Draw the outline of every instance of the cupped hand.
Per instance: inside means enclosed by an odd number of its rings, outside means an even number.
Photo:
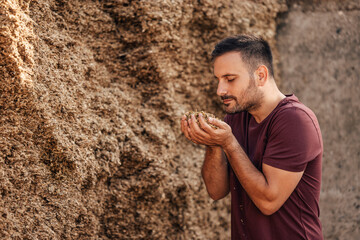
[[[194,115],[187,121],[185,116],[182,117],[181,124],[182,131],[186,138],[197,144],[200,144],[208,146],[225,146],[230,141],[232,141],[233,137],[232,131],[230,126],[224,122],[214,118],[209,118],[209,123],[219,128],[215,129],[208,124],[203,117],[201,113],[199,116],[199,124],[198,124]]]

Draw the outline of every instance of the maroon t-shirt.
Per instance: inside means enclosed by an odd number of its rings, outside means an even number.
[[[239,113],[226,115],[225,120],[231,127],[234,135],[254,165],[262,172],[262,163],[281,169],[294,172],[304,171],[302,178],[289,198],[278,211],[269,216],[264,215],[255,205],[242,187],[230,166],[231,210],[231,233],[232,239],[267,240],[288,240],[307,239],[316,240],[323,239],[319,214],[319,201],[321,178],[321,170],[323,147],[322,138],[318,122],[313,112],[305,106],[293,95],[289,95],[280,102],[277,106],[261,123],[257,123],[252,115],[245,111]]]

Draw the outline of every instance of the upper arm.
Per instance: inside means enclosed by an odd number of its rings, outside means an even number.
[[[263,159],[262,169],[268,185],[268,190],[266,196],[266,204],[273,210],[278,210],[290,196],[301,179],[308,163],[322,152],[321,136],[319,136],[318,128],[314,123],[315,118],[309,116],[309,113],[297,108],[289,108],[282,112],[278,117],[274,123],[271,130]]]
[[[311,117],[308,112],[298,108],[288,108],[281,112],[272,125],[269,135],[268,141],[263,158],[263,163],[281,169],[293,172],[301,172],[305,170],[307,163],[315,159],[318,155],[322,153],[322,141],[321,137],[315,116]]]
[[[266,196],[265,196],[267,201],[265,202],[269,205],[265,206],[265,211],[268,215],[278,210],[285,202],[290,196],[295,189],[297,185],[302,177],[304,171],[298,172],[294,172],[288,171],[281,169],[265,164],[263,164],[263,173],[266,179],[268,186],[268,190]]]

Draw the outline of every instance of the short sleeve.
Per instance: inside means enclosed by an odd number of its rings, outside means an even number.
[[[318,155],[322,153],[322,145],[320,132],[315,115],[311,112],[309,113],[300,108],[294,107],[282,110],[274,120],[269,130],[268,136],[268,140],[263,159],[263,163],[267,164],[274,167],[293,172],[300,172],[305,170],[307,163],[315,159]]]

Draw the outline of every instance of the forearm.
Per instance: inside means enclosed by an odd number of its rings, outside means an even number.
[[[234,137],[223,149],[233,170],[242,186],[245,190],[254,203],[263,213],[267,212],[274,199],[271,189],[264,174],[256,168],[246,154],[237,141]]]
[[[226,196],[229,192],[228,164],[225,156],[221,148],[222,147],[207,147],[204,161],[202,169],[202,176],[204,180],[207,190],[209,194],[212,199],[217,200],[222,198]]]

